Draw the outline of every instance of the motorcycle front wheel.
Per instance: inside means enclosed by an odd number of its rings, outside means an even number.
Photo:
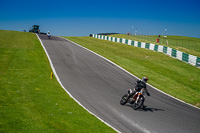
[[[144,98],[142,97],[138,99],[137,103],[134,103],[133,105],[133,109],[136,110],[139,108],[141,108],[141,106],[142,106],[144,102]]]
[[[127,102],[128,98],[128,94],[126,94],[121,98],[120,103],[121,105],[125,105]]]

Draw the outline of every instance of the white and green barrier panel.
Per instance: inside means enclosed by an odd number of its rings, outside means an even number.
[[[178,59],[185,62],[190,64],[194,66],[200,67],[200,57],[199,57],[192,55],[176,50],[169,47],[164,46],[160,45],[158,45],[150,43],[140,42],[126,39],[122,38],[118,38],[114,37],[101,35],[93,34],[92,38],[93,37],[96,38],[110,41],[115,42],[121,43],[134,46],[137,47],[143,48],[159,52],[161,52],[170,56]]]

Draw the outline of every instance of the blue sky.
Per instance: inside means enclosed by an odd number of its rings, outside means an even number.
[[[40,25],[40,30],[43,32],[51,31],[53,35],[64,36],[87,36],[91,33],[97,33],[110,32],[125,33],[130,32],[134,33],[137,28],[138,34],[156,35],[159,34],[178,35],[196,37],[200,38],[200,0],[169,0],[165,1],[157,0],[123,0],[125,1],[119,0],[84,0],[86,1],[80,0],[0,0],[0,29],[9,30],[15,30],[19,31],[26,30],[28,31],[32,25],[36,24]],[[168,31],[164,31],[165,28]]]

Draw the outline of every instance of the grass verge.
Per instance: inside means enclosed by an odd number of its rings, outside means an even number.
[[[20,132],[29,133],[33,132],[52,133],[64,132],[69,133],[96,132],[106,132],[110,133],[115,131],[100,121],[95,117],[90,114],[76,103],[73,99],[69,97],[67,93],[63,90],[55,78],[51,79],[50,78],[51,69],[48,60],[42,47],[40,43],[35,34],[22,32],[8,31],[0,30],[0,98],[0,132],[5,133]]]
[[[138,77],[141,78],[146,75],[150,79],[149,83],[159,89],[173,96],[186,102],[194,105],[200,108],[200,69],[173,58],[167,56],[162,53],[152,51],[145,49],[140,48],[122,44],[98,39],[90,37],[66,37],[66,38],[83,46],[105,57],[119,65]]]
[[[158,36],[142,35],[134,35],[128,36],[125,34],[113,34],[115,35],[110,35],[110,36],[119,38],[123,38],[132,40],[142,42],[152,43],[154,44],[161,45],[173,48],[174,49],[181,51],[188,54],[194,55],[200,57],[200,38],[187,37],[181,36],[167,36],[167,39],[165,39],[161,36],[159,37],[160,41],[160,43],[156,43],[156,38],[157,40]],[[166,42],[168,39],[168,44],[167,46]]]

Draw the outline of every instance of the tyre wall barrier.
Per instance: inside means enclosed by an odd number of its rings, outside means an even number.
[[[94,34],[92,34],[92,37],[104,40],[108,40],[109,41],[121,43],[133,46],[147,49],[155,51],[164,53],[165,54],[175,58],[192,65],[198,67],[200,67],[200,57],[199,57],[182,52],[175,49],[172,49],[172,48],[160,45],[158,45],[150,43],[140,42],[127,39],[122,38],[118,38],[109,36]]]

